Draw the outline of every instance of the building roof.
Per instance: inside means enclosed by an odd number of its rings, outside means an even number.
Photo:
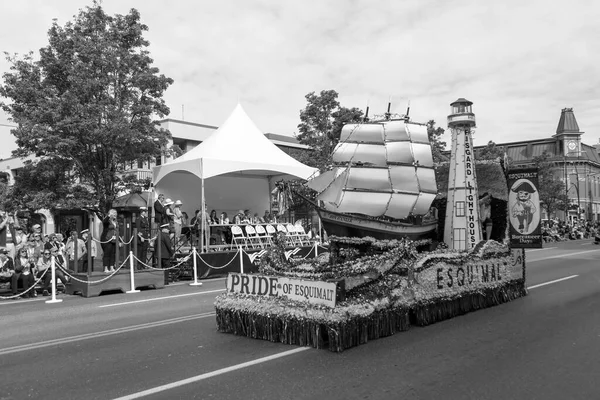
[[[573,108],[562,108],[561,114],[557,128],[556,134],[571,133],[584,133],[580,131],[576,119],[573,112]]]
[[[468,103],[466,104],[470,105],[474,104],[470,101],[464,98],[458,98],[458,99],[454,101],[454,102],[450,104],[452,106],[458,103]]]

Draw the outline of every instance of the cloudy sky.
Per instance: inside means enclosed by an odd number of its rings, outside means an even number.
[[[410,100],[412,120],[423,122],[433,118],[443,128],[452,101],[461,96],[473,101],[477,119],[476,144],[549,137],[554,134],[562,107],[573,107],[586,144],[598,143],[600,134],[600,1],[512,0],[494,1],[458,0],[406,0],[384,1],[350,0],[313,0],[293,1],[271,0],[206,1],[202,0],[103,0],[103,7],[111,14],[126,14],[130,8],[137,8],[149,30],[146,34],[156,66],[175,81],[165,95],[173,118],[214,125],[220,125],[239,101],[262,131],[293,136],[297,130],[299,110],[305,106],[304,96],[311,91],[335,89],[343,106],[364,108],[369,103],[372,112],[384,112],[390,95],[394,112],[403,112]],[[22,0],[1,2],[0,49],[10,53],[36,52],[47,43],[46,33],[54,18],[61,24],[72,19],[79,9],[91,4],[91,0]],[[9,156],[14,146],[7,115],[0,113],[0,158]],[[1,59],[0,72],[8,72],[9,65]]]

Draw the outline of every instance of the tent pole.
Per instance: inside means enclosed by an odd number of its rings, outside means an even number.
[[[203,159],[200,160],[201,168],[201,176],[202,174],[201,181],[201,214],[200,212],[201,220],[201,231],[200,238],[201,244],[200,243],[201,253],[205,252],[204,244],[204,240],[206,236],[205,231],[206,228],[205,223],[205,201],[204,184],[203,163]]]

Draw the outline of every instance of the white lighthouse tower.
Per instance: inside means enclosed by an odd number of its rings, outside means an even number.
[[[451,157],[449,172],[448,192],[444,234],[444,241],[450,249],[459,250],[466,250],[475,246],[482,238],[481,226],[479,214],[478,194],[475,167],[475,161],[470,128],[475,127],[475,116],[472,110],[472,102],[462,98],[460,98],[451,104],[451,113],[447,119],[452,136]]]

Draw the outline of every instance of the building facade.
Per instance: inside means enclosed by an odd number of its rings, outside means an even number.
[[[564,206],[559,207],[553,215],[548,216],[543,208],[543,218],[566,220],[582,219],[590,221],[598,221],[600,217],[600,158],[599,153],[600,145],[589,145],[582,142],[582,136],[584,132],[580,130],[572,108],[563,108],[561,113],[555,135],[545,139],[528,140],[506,143],[497,143],[496,147],[502,149],[511,168],[524,167],[531,167],[535,165],[535,158],[547,153],[549,157],[547,160],[555,165],[554,173],[559,180],[563,182],[563,189],[568,202],[568,211],[565,215]],[[475,150],[481,150],[486,146],[476,146]]]

